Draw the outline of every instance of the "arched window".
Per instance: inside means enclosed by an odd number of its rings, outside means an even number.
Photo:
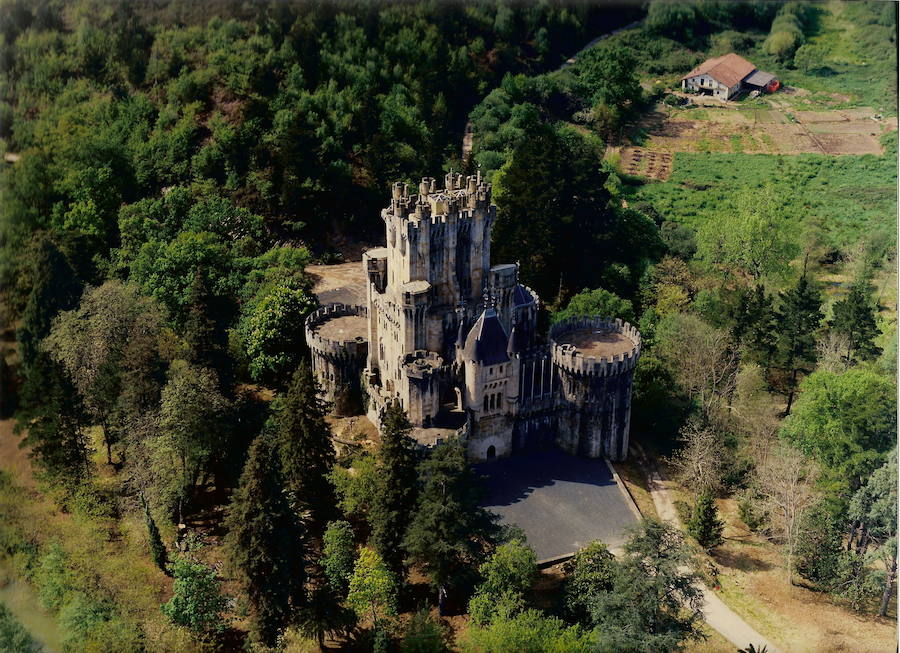
[[[496,406],[499,410],[502,406],[502,393],[497,393],[496,398]]]
[[[490,393],[489,398],[490,398],[489,403],[489,407],[492,411],[493,410],[495,406],[495,395]]]
[[[485,394],[484,399],[484,411],[487,412],[489,407],[489,396]]]

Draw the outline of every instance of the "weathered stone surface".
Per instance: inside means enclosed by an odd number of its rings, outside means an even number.
[[[387,246],[366,251],[360,268],[365,281],[365,306],[332,305],[309,317],[305,336],[313,354],[314,369],[337,413],[363,409],[376,425],[389,401],[399,401],[407,411],[419,441],[428,446],[453,436],[465,438],[471,460],[484,460],[554,444],[571,453],[622,460],[627,454],[633,370],[640,353],[640,334],[629,324],[609,318],[580,318],[553,326],[548,343],[539,340],[536,327],[539,305],[537,293],[518,282],[518,264],[490,265],[490,240],[496,209],[491,202],[491,186],[478,176],[450,175],[446,176],[442,190],[433,178],[424,178],[413,196],[405,184],[393,184],[391,205],[383,210]],[[349,297],[357,294],[342,286],[340,290]]]

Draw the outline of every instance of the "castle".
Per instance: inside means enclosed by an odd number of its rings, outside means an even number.
[[[413,436],[426,447],[450,438],[463,438],[470,460],[479,461],[554,444],[571,453],[620,460],[627,456],[633,372],[640,353],[640,333],[620,319],[598,317],[578,318],[555,324],[544,341],[537,330],[539,299],[534,291],[518,282],[518,264],[490,265],[490,239],[497,208],[491,203],[491,186],[479,177],[448,174],[441,190],[433,178],[423,178],[415,195],[403,183],[394,183],[390,205],[381,211],[386,231],[386,246],[367,251],[363,258],[367,286],[365,306],[334,304],[318,309],[306,320],[306,337],[323,391],[338,415],[365,412],[376,425],[389,402],[400,401],[414,427]]]

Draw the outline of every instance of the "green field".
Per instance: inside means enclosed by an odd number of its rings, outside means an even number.
[[[770,184],[782,201],[785,212],[797,226],[816,226],[822,229],[825,243],[840,250],[863,238],[880,236],[893,240],[897,212],[896,191],[897,178],[895,154],[890,146],[885,156],[774,155],[727,153],[679,153],[675,156],[672,176],[666,182],[652,182],[632,187],[635,200],[647,200],[667,219],[683,223],[695,228],[728,210],[737,194],[750,193]]]

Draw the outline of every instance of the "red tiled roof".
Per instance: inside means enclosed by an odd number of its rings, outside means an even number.
[[[722,84],[729,87],[736,85],[755,70],[755,66],[750,62],[736,54],[730,53],[725,55],[707,60],[698,66],[682,78],[683,79],[705,74]]]

